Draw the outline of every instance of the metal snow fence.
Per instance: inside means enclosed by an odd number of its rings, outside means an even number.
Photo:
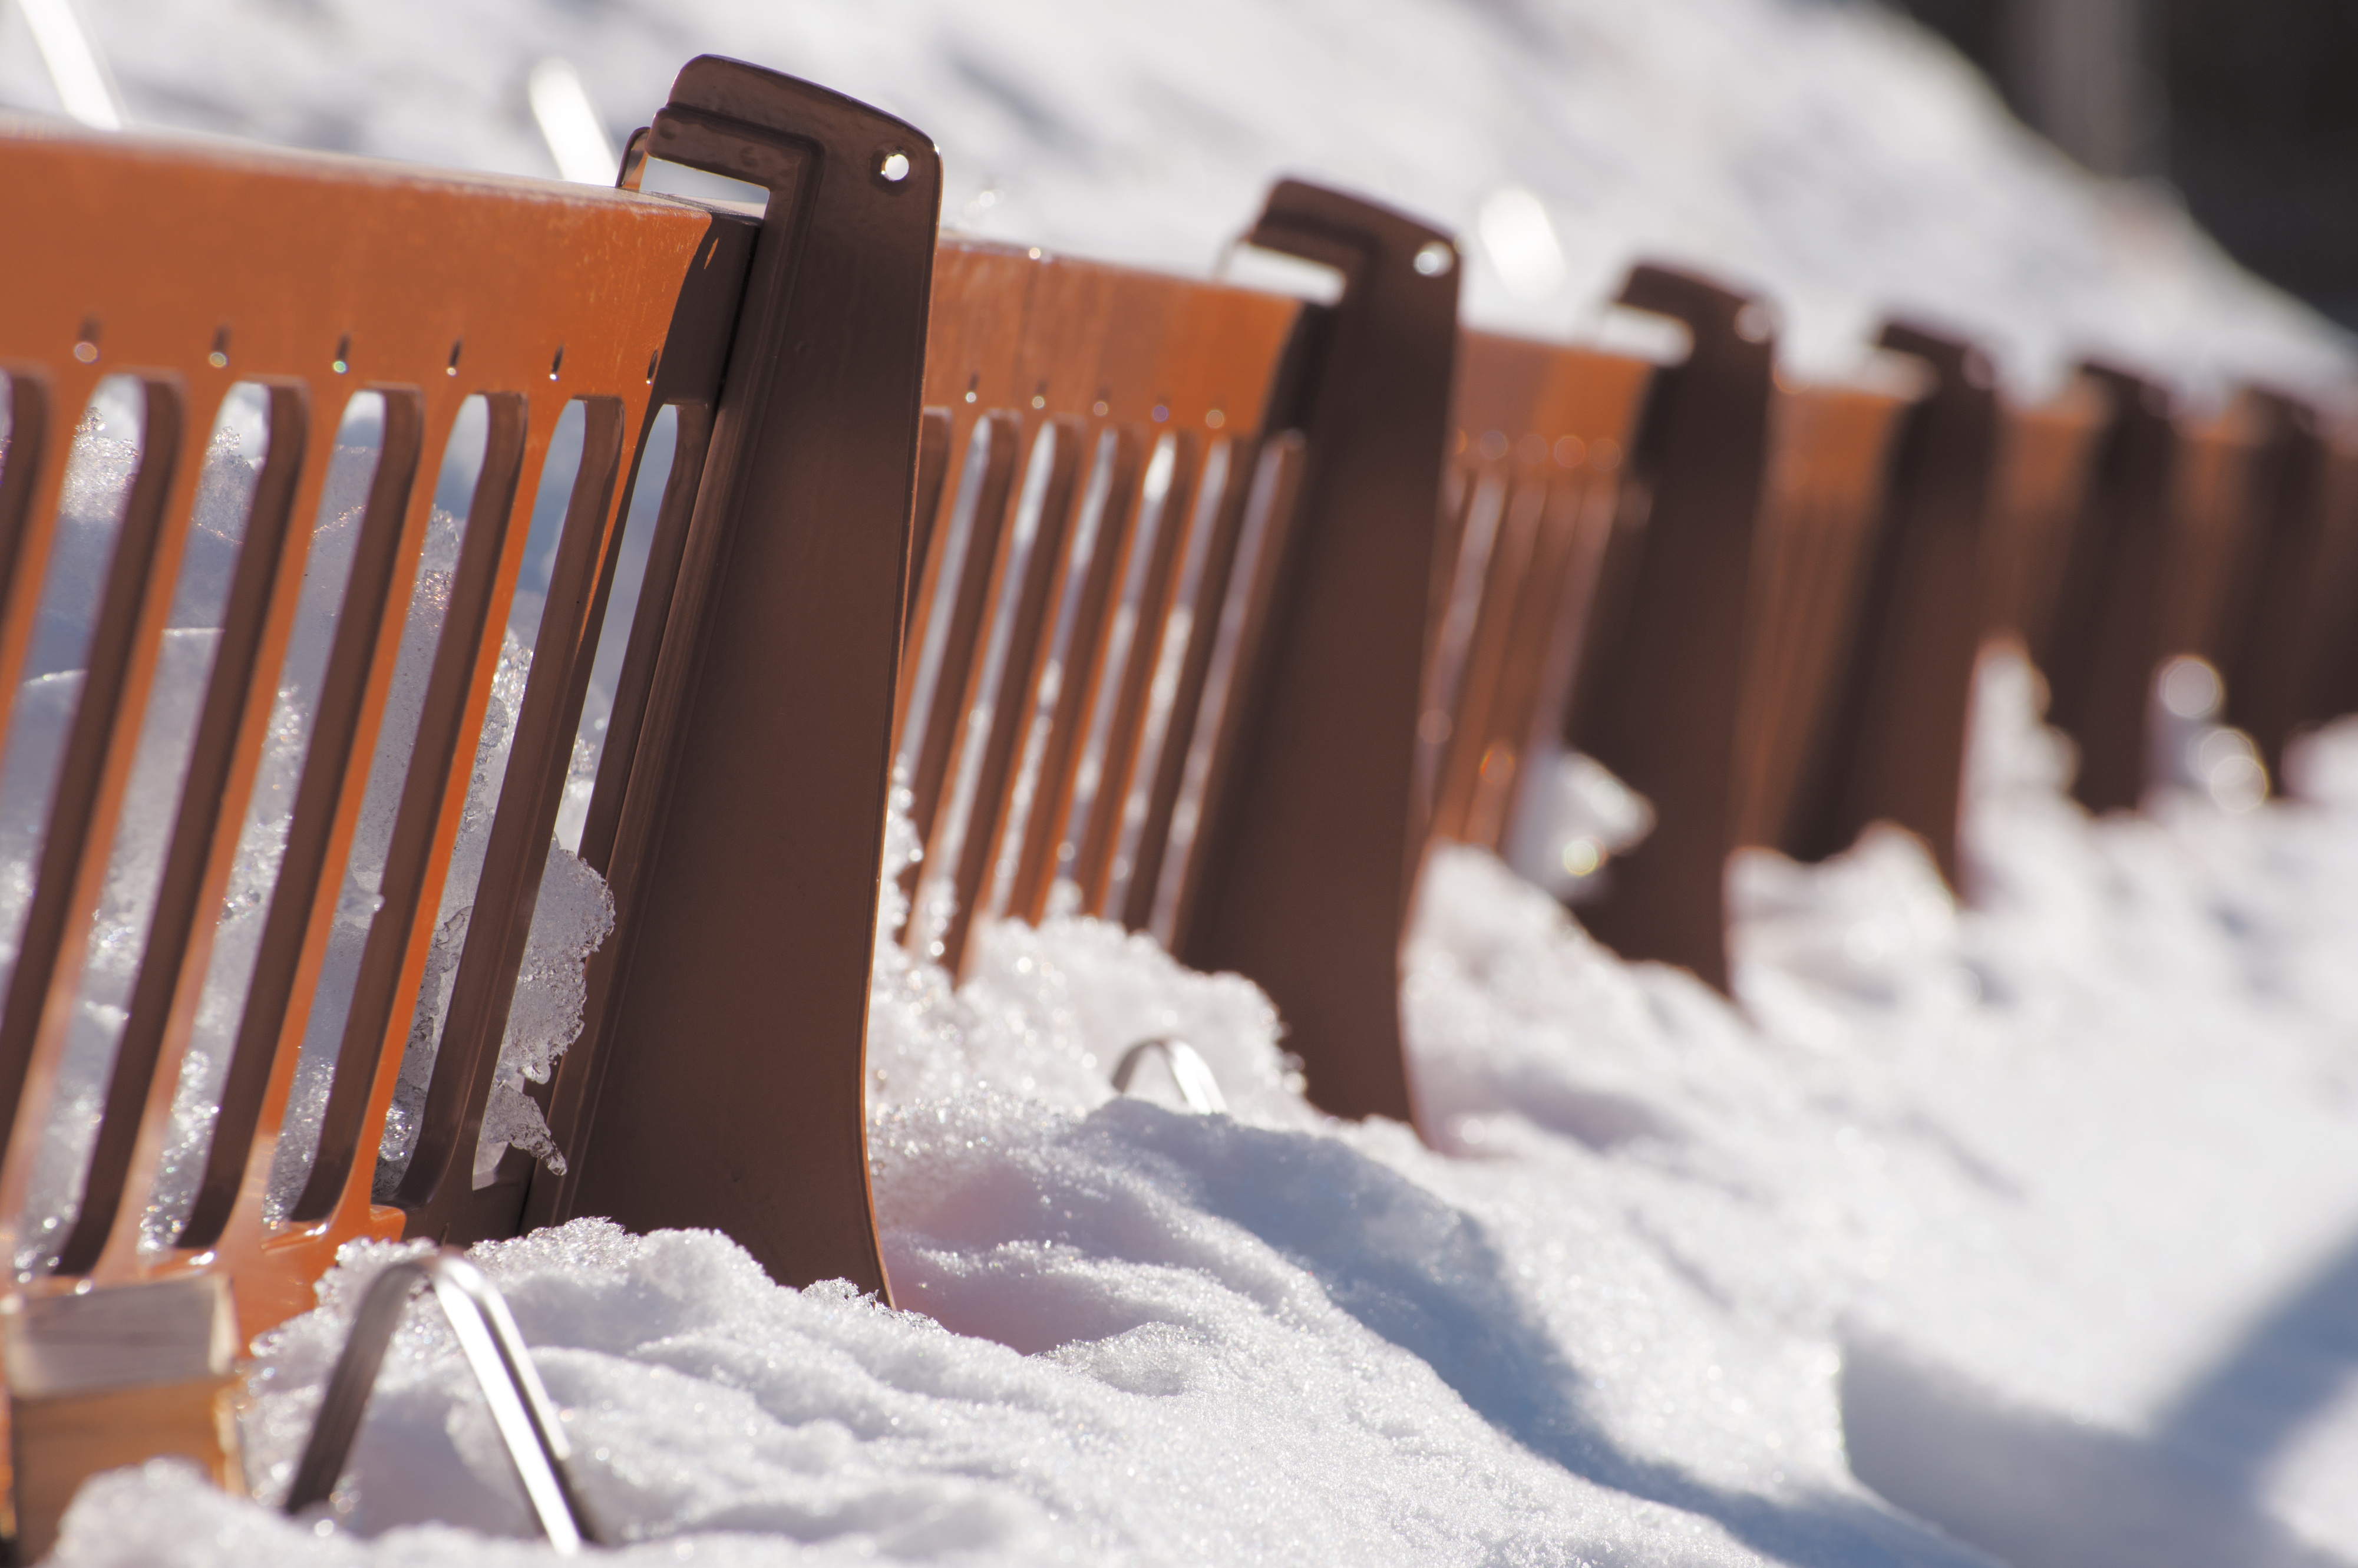
[[[1745,630],[1753,581],[1755,530],[1766,493],[1774,348],[1768,315],[1746,297],[1665,268],[1639,266],[1625,286],[1622,305],[1680,319],[1692,334],[1688,358],[1655,373],[1623,481],[1614,529],[1600,570],[1599,613],[1590,619],[1564,725],[1567,742],[1601,762],[1652,803],[1657,821],[1650,837],[1615,862],[1613,885],[1582,916],[1599,938],[1628,957],[1681,964],[1720,989],[1727,986],[1723,881],[1736,816],[1738,702],[1747,662]]]
[[[1680,273],[1645,265],[1633,272],[1621,303],[1681,319],[1692,337],[1688,358],[1655,373],[1618,505],[1565,719],[1565,737],[1652,802],[1657,820],[1650,837],[1615,862],[1610,885],[1582,914],[1597,935],[1625,956],[1680,963],[1722,990],[1728,985],[1724,883],[1727,855],[1746,843],[1795,849],[1800,807],[1838,710],[1880,520],[1892,436],[1909,397],[1858,388],[1786,385],[1775,375],[1772,320],[1758,302]]]
[[[1278,1001],[1318,1103],[1336,1112],[1412,1118],[1398,1029],[1398,954],[1423,827],[1412,769],[1455,303],[1455,252],[1438,232],[1374,205],[1290,181],[1277,187],[1248,242],[1336,267],[1344,284],[1333,307],[1022,251],[952,243],[937,273],[913,570],[896,721],[895,782],[923,854],[903,879],[910,910],[898,939],[957,971],[977,919],[1087,913],[1152,933],[1186,963],[1243,971]]]
[[[768,181],[776,195],[766,222],[667,199],[322,157],[12,127],[1,145],[15,235],[0,319],[9,428],[0,480],[0,705],[14,704],[5,760],[32,773],[22,914],[0,1011],[0,1222],[24,1284],[211,1268],[233,1275],[247,1335],[310,1305],[308,1285],[352,1237],[506,1235],[516,1223],[530,1165],[513,1152],[489,1188],[471,1180],[476,1142],[572,757],[600,741],[580,719],[629,533],[630,497],[656,412],[676,408],[679,437],[580,849],[612,882],[627,940],[699,869],[686,862],[694,830],[632,836],[717,728],[758,752],[764,724],[832,755],[857,759],[865,724],[879,798],[898,597],[912,428],[938,177],[928,142],[902,124],[794,80],[708,58],[686,68],[654,136],[660,155]],[[816,887],[796,849],[842,856],[835,818],[817,816],[773,847],[796,871],[763,888],[766,920],[842,925],[863,945],[873,896],[874,847]],[[824,535],[826,557],[778,562],[757,612],[827,646],[741,650],[762,677],[708,679],[689,702],[685,666],[744,621],[718,565]],[[714,983],[751,1011],[760,990],[858,1038],[866,967],[771,943],[761,966]],[[380,1166],[379,1144],[404,1059],[419,1035],[438,1046],[406,1163]],[[228,411],[248,421],[250,493],[199,513]],[[118,492],[83,483],[101,438],[129,425]],[[801,464],[848,428],[883,447],[875,464]],[[471,792],[491,813],[479,864],[451,866]],[[634,991],[697,985],[640,945]],[[189,629],[210,653],[187,691],[165,683]],[[118,998],[92,979],[109,946],[135,953]],[[436,946],[446,894],[471,908],[454,952]],[[622,963],[609,942],[593,991],[593,1034]],[[30,1198],[63,1165],[67,1201],[44,1216]],[[481,430],[479,462],[447,461],[455,431]],[[579,1175],[584,1161],[579,1109],[558,1131]],[[549,452],[571,409],[578,471]],[[160,805],[133,789],[155,757],[164,764]],[[249,947],[215,941],[233,915],[248,921]],[[856,284],[865,307],[853,322],[830,304]],[[484,728],[492,703],[508,705],[499,747]],[[530,554],[538,599],[516,593]]]
[[[2348,606],[2358,601],[2358,443],[2309,406],[2277,395],[2261,394],[2255,399],[2276,431],[2277,470],[2273,491],[2255,529],[2244,568],[2245,596],[2240,608],[2231,605],[2221,631],[2220,665],[2225,679],[2228,719],[2251,733],[2272,776],[2281,776],[2286,745],[2297,730],[2358,706],[2358,689],[2333,692],[2322,674],[2334,656],[2357,664],[2358,645],[2337,649],[2337,634],[2353,623]]]
[[[2110,396],[2086,377],[2076,377],[2056,396],[2036,406],[2002,401],[1993,479],[1989,540],[1981,568],[1983,636],[2013,638],[2042,670],[2054,656],[2058,599],[2075,519],[2085,503],[2111,414]]]

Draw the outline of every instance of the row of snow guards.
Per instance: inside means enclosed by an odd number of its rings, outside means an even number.
[[[1457,283],[1444,236],[1395,214],[1311,186],[1276,187],[1249,241],[1335,268],[1343,288],[1332,306],[1009,249],[950,243],[935,260],[895,695],[891,697],[892,796],[924,850],[891,894],[897,914],[879,935],[958,972],[979,920],[1081,912],[1150,932],[1187,962],[1249,972],[1274,996],[1336,1109],[1410,1118],[1395,972],[1419,844],[1412,767]],[[621,1011],[598,1013],[557,1074],[556,1129],[573,1165],[560,1184],[535,1177],[532,1218],[597,1212],[633,1226],[717,1225],[789,1280],[839,1276],[885,1290],[866,1196],[860,1039],[875,889],[826,936],[854,990],[825,1030],[760,977],[779,922],[750,908],[736,934],[714,934],[688,893],[725,875],[729,840],[765,812],[803,809],[795,790],[773,787],[762,803],[715,799],[695,808],[717,859],[682,872],[682,903],[611,962],[633,966]],[[882,769],[872,804],[835,818],[846,844],[873,854],[883,801]],[[568,1098],[586,1068],[584,1098],[611,1108],[568,1140]],[[753,1011],[721,1018],[713,999],[741,993]],[[690,815],[676,794],[665,832],[680,834]],[[763,665],[752,663],[743,701],[759,705]],[[647,979],[650,944],[669,949]]]
[[[1438,836],[1501,849],[1531,797],[1508,780],[1518,758],[1565,744],[1593,755],[1653,802],[1654,831],[1612,867],[1579,911],[1590,928],[1627,957],[1668,960],[1726,987],[1725,866],[1735,849],[1762,845],[1808,861],[1837,852],[1877,819],[1915,831],[1953,885],[1972,672],[1985,644],[2004,638],[2028,649],[2052,683],[2052,717],[2079,747],[2078,797],[2093,809],[2134,808],[2149,768],[2154,672],[2180,654],[2203,657],[2223,675],[2227,719],[2250,730],[2273,772],[2293,731],[2358,706],[2358,445],[2293,398],[2251,390],[2211,416],[2174,415],[2162,390],[2110,366],[2091,364],[2051,402],[2026,406],[1999,395],[1989,362],[1969,344],[1906,322],[1887,326],[1879,346],[1916,366],[1873,387],[1794,385],[1775,369],[1771,316],[1756,301],[1685,274],[1640,265],[1621,303],[1681,321],[1692,345],[1680,362],[1650,370],[1589,351],[1466,335],[1457,395],[1457,464],[1443,504],[1455,552],[1433,617],[1433,667],[1425,725]],[[1592,424],[1632,419],[1614,476],[1541,475],[1542,455],[1593,450]],[[1563,562],[1533,554],[1542,516],[1567,531]],[[1559,608],[1546,635],[1511,622],[1542,598]],[[1587,521],[1547,511],[1533,483],[1553,482]],[[1547,693],[1535,718],[1519,707],[1534,689]]]
[[[915,129],[791,78],[711,58],[690,62],[611,191],[12,127],[0,145],[15,233],[0,319],[10,424],[0,471],[0,701],[10,702],[0,822],[28,858],[0,1011],[0,1224],[24,1289],[226,1270],[249,1334],[300,1310],[337,1245],[362,1235],[471,1241],[581,1215],[725,1229],[784,1281],[840,1277],[889,1295],[867,1192],[862,1041],[875,941],[962,968],[982,920],[1090,914],[1149,934],[1194,967],[1241,970],[1275,999],[1322,1107],[1416,1119],[1400,1030],[1398,954],[1424,852],[1443,838],[1509,852],[1569,750],[1591,754],[1652,802],[1653,834],[1610,865],[1582,917],[1618,949],[1728,984],[1722,882],[1737,847],[1823,858],[1880,818],[1921,835],[1953,881],[1969,685],[1981,646],[2011,636],[2046,670],[2092,806],[2136,804],[2152,671],[2167,654],[2206,655],[2273,762],[2293,730],[2358,704],[2358,448],[2290,398],[2254,393],[2199,421],[2126,373],[2093,366],[2050,404],[2017,406],[1968,344],[1895,323],[1877,385],[1790,384],[1763,303],[1681,272],[1638,267],[1621,303],[1683,325],[1675,363],[1458,330],[1455,250],[1433,227],[1311,185],[1280,184],[1247,241],[1332,270],[1332,303],[937,237],[939,162]],[[606,880],[616,925],[588,961],[581,1034],[531,1096],[563,1163],[478,1155],[486,1114],[520,1087],[502,1057],[553,838]],[[75,434],[92,400],[137,412],[120,516],[94,517]],[[638,194],[649,164],[676,163],[764,188],[760,210]],[[233,404],[265,455],[228,521],[205,461]],[[483,456],[456,484],[433,464],[474,407]],[[887,868],[891,813],[923,853]]]

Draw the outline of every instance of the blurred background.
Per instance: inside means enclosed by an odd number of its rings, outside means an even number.
[[[1608,338],[1632,324],[1606,309],[1631,262],[1649,258],[1706,272],[1776,302],[1786,367],[1807,377],[1869,374],[1879,324],[1899,315],[1980,340],[2018,395],[2041,396],[2091,355],[2144,371],[2199,406],[2259,382],[2342,407],[2358,384],[2358,356],[2335,320],[2358,325],[2358,220],[2338,198],[2358,157],[2358,5],[2335,0],[1106,0],[1086,7],[1033,0],[0,0],[0,106],[484,170],[605,181],[613,147],[661,103],[677,66],[698,52],[727,53],[817,80],[909,118],[943,147],[948,229],[1195,274],[1224,268],[1272,178],[1300,174],[1392,201],[1463,235],[1466,317],[1476,325],[1553,337]]]
[[[2155,181],[2176,194],[2237,261],[2348,327],[2358,327],[2358,8],[2342,0],[1895,0],[1902,10],[1946,39],[1989,77],[2018,116],[2094,173]]]

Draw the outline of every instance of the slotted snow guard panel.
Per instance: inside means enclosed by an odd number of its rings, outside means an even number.
[[[1420,777],[1433,792],[1433,836],[1501,851],[1513,838],[1514,812],[1532,765],[1552,757],[1587,623],[1616,607],[1599,600],[1599,576],[1613,528],[1627,448],[1653,372],[1650,362],[1584,349],[1468,331],[1461,339],[1453,414],[1453,455],[1443,494],[1442,594],[1433,606],[1424,712],[1420,724]]]
[[[792,539],[819,557],[781,563],[762,614],[829,645],[753,649],[767,718],[731,730],[727,744],[764,761],[764,723],[795,726],[798,749],[857,760],[867,723],[872,807],[882,796],[883,724],[845,715],[888,708],[908,469],[905,433],[875,495],[803,465],[790,495],[774,476],[795,449],[761,450],[769,421],[817,403],[884,431],[913,426],[937,176],[926,138],[828,92],[732,62],[703,59],[684,70],[672,112],[703,143],[668,155],[778,178],[766,223],[669,199],[363,162],[8,126],[0,146],[12,230],[0,332],[10,413],[0,493],[0,708],[19,705],[46,581],[71,554],[59,524],[77,426],[102,377],[125,375],[142,412],[139,447],[95,601],[0,1018],[0,1223],[19,1274],[119,1278],[209,1264],[231,1271],[248,1335],[311,1305],[309,1283],[352,1236],[506,1234],[517,1223],[525,1176],[514,1153],[488,1190],[471,1181],[475,1146],[619,560],[631,487],[654,412],[680,405],[681,456],[656,533],[671,536],[676,570],[639,598],[654,678],[620,694],[582,853],[613,881],[625,938],[692,868],[696,834],[631,837],[634,808],[713,735],[716,681],[691,708],[666,663],[733,633],[732,601],[710,581],[725,553]],[[546,602],[506,734],[506,755],[413,1152],[391,1205],[371,1202],[381,1134],[413,1031],[437,1027],[419,998],[553,431],[578,400],[583,452],[546,567]],[[157,803],[130,795],[218,409],[239,383],[258,391],[266,438],[177,793]],[[638,955],[647,989],[784,987],[856,1081],[875,846],[832,871],[765,883],[760,907],[776,937],[731,985],[665,970],[665,953]],[[260,913],[250,981],[226,1022],[198,1017],[303,594],[332,527],[351,554]],[[152,914],[115,1033],[90,1059],[83,975],[128,805],[161,820]],[[100,1114],[72,1204],[47,1217],[27,1209],[37,1155],[75,1076],[95,1081]],[[182,1081],[211,1052],[221,1074],[182,1206],[157,1202]],[[331,949],[351,913],[346,1007],[308,1114],[292,1090]],[[349,509],[322,513],[348,398],[362,391],[383,400],[373,474]],[[483,406],[483,462],[458,516],[436,522],[434,474],[465,402]],[[849,353],[784,352],[792,313],[851,317],[882,333]],[[431,581],[441,623],[399,683],[413,583]],[[585,1044],[603,1042],[616,942],[608,942]],[[384,862],[348,888],[355,838],[374,831]],[[377,807],[380,739],[412,728]],[[858,251],[860,312],[842,310],[846,249]],[[909,159],[901,181],[875,178],[871,162],[888,146]],[[751,863],[805,849],[773,838],[737,851]],[[273,1184],[282,1143],[317,1157]],[[459,530],[454,556],[432,557],[434,528]],[[865,1200],[856,1161],[833,1197]],[[681,1015],[667,1040],[708,1037]],[[845,929],[833,951],[804,927]]]
[[[1455,253],[1436,231],[1342,194],[1286,181],[1249,239],[1328,265],[1345,276],[1336,307],[987,245],[946,245],[937,276],[895,750],[896,784],[924,855],[905,877],[909,948],[958,970],[976,919],[1085,913],[1153,933],[1186,962],[1240,970],[1271,991],[1309,1067],[1310,1094],[1332,1111],[1412,1118],[1398,1028],[1398,951],[1421,825],[1410,769],[1455,311]]]
[[[1893,435],[1914,400],[1887,393],[1833,385],[1791,385],[1779,382],[1770,404],[1770,453],[1766,492],[1754,542],[1737,723],[1735,842],[1806,855],[1801,824],[1833,767],[1841,692],[1859,655],[1855,634],[1867,594],[1885,520],[1885,494]]]

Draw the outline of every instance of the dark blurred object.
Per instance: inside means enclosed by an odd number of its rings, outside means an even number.
[[[2230,0],[1887,0],[1942,36],[1992,76],[2017,114],[2082,163],[2098,173],[2161,178],[2181,193],[2192,214],[2239,262],[2347,326],[2358,327],[2358,212],[2343,199],[2358,170],[2358,8],[2342,0],[2272,0],[2262,5]]]

